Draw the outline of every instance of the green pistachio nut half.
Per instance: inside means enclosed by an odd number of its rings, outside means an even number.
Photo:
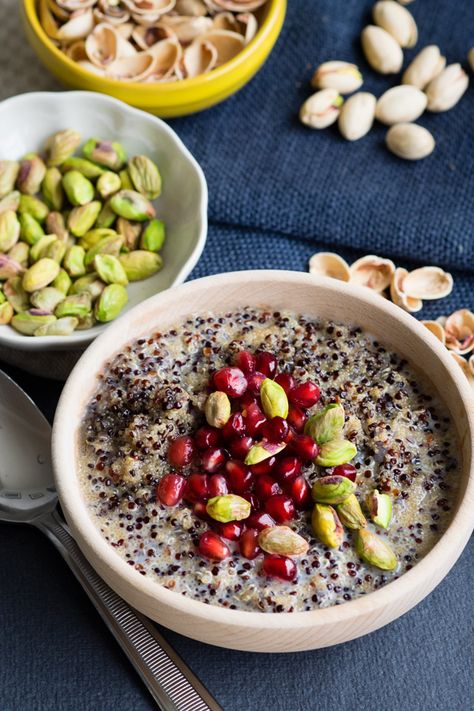
[[[13,191],[15,186],[20,167],[19,161],[7,160],[0,160],[0,198],[3,198]]]
[[[11,210],[8,210],[0,214],[0,252],[7,252],[18,242],[20,235],[20,223],[15,212]]]
[[[129,173],[127,169],[124,169],[119,172],[119,176],[121,181],[121,189],[128,190],[133,190],[134,188],[132,181],[131,181]]]
[[[52,286],[59,290],[65,295],[67,295],[72,284],[72,280],[68,274],[64,269],[60,269],[59,273],[52,283]]]
[[[258,543],[261,549],[267,553],[289,556],[299,556],[307,554],[309,543],[300,535],[287,526],[274,526],[263,529],[258,536]]]
[[[101,210],[102,206],[99,201],[92,201],[87,204],[73,208],[68,217],[68,228],[73,235],[77,237],[81,237],[87,233],[93,226]]]
[[[356,484],[346,477],[337,475],[331,475],[317,479],[314,483],[312,489],[312,495],[314,500],[319,503],[332,504],[339,504],[345,501],[349,496],[355,492],[356,488]]]
[[[118,174],[110,171],[106,171],[103,175],[99,177],[96,184],[96,188],[98,192],[103,199],[107,199],[121,189],[121,182],[120,178]]]
[[[21,274],[25,271],[24,267],[19,263],[14,260],[6,254],[0,254],[0,280],[7,280],[11,278]]]
[[[156,199],[161,193],[161,187],[162,183],[160,174],[158,168],[154,162],[150,160],[147,156],[141,155],[131,158],[128,164],[128,172],[135,189],[150,200]]]
[[[337,548],[342,544],[344,536],[344,530],[336,512],[332,506],[316,503],[312,512],[311,522],[313,531],[316,537],[325,545],[331,548]]]
[[[122,235],[124,240],[123,249],[126,253],[138,249],[139,240],[142,229],[142,223],[136,222],[132,222],[120,216],[117,220],[116,226],[118,233]],[[147,250],[151,252],[156,250]]]
[[[392,498],[387,494],[381,494],[376,488],[366,496],[366,504],[371,520],[378,526],[387,530],[391,522],[393,513],[393,507]]]
[[[61,166],[61,170],[65,173],[71,171],[76,171],[81,173],[85,177],[89,179],[97,178],[105,172],[103,168],[88,160],[83,158],[73,156],[64,161]]]
[[[110,199],[104,205],[99,214],[96,221],[96,228],[109,228],[113,225],[117,218],[117,214],[113,211],[110,205]]]
[[[163,263],[161,256],[155,253],[142,250],[137,250],[126,254],[121,254],[119,258],[124,268],[129,281],[136,281],[146,279],[150,277],[161,269]]]
[[[103,239],[107,237],[113,237],[117,236],[117,231],[107,228],[94,228],[90,230],[80,239],[79,244],[82,247],[87,251],[99,243]]]
[[[152,203],[144,196],[141,193],[129,190],[121,190],[110,198],[110,206],[118,216],[133,221],[143,222],[155,217],[155,209]]]
[[[231,403],[226,393],[219,391],[215,391],[208,396],[205,405],[204,410],[207,422],[211,426],[220,429],[227,423],[231,415]]]
[[[268,418],[280,417],[286,419],[288,415],[289,404],[285,390],[280,385],[270,378],[265,378],[262,383],[260,389],[260,394],[263,411]]]
[[[356,456],[357,452],[356,446],[350,441],[340,439],[342,440],[332,440],[321,445],[320,451],[318,455],[315,459],[315,464],[324,467],[334,467],[348,462]]]
[[[22,242],[18,242],[14,245],[8,251],[8,256],[17,262],[21,264],[22,267],[27,268],[29,262],[29,258],[30,248],[26,243]]]
[[[39,309],[37,314],[36,310],[33,309],[28,311],[18,313],[12,318],[11,323],[13,328],[24,335],[33,336],[35,332],[40,326],[54,322],[56,319],[55,315],[41,313]]]
[[[62,175],[58,168],[52,167],[47,170],[41,188],[43,196],[46,202],[53,211],[59,211],[62,209],[64,201],[64,193],[62,185]]]
[[[95,259],[98,254],[110,254],[118,258],[123,242],[123,237],[117,233],[115,235],[103,238],[87,251],[85,258],[85,266],[89,267],[93,264]]]
[[[106,284],[99,279],[97,272],[92,272],[77,279],[72,285],[69,292],[70,295],[83,293],[84,292],[89,294],[93,302],[100,296],[106,285]]]
[[[15,190],[7,194],[7,195],[0,199],[0,214],[8,210],[12,210],[16,212],[18,210],[21,193]]]
[[[55,310],[55,315],[57,318],[68,317],[81,317],[86,316],[91,312],[92,304],[90,295],[82,292],[81,294],[71,295],[63,299],[57,306]]]
[[[48,234],[55,234],[60,241],[66,242],[69,236],[68,230],[67,230],[64,217],[61,213],[56,211],[51,211],[46,219],[46,229]]]
[[[207,503],[206,510],[209,516],[215,520],[224,523],[239,520],[244,520],[250,515],[251,509],[251,504],[247,500],[240,496],[233,494],[227,494],[211,498]]]
[[[12,306],[15,312],[19,313],[27,310],[29,306],[29,296],[22,286],[22,276],[16,276],[7,280],[3,286],[3,292],[8,301]]]
[[[30,154],[21,161],[16,183],[18,189],[21,193],[31,195],[36,195],[39,191],[46,172],[46,166],[40,157],[34,154]]]
[[[159,252],[163,246],[166,238],[165,223],[161,220],[153,218],[145,228],[140,239],[140,248],[146,250],[154,252]]]
[[[67,196],[70,203],[74,206],[82,206],[91,202],[94,198],[94,193],[95,193],[93,184],[78,171],[69,171],[62,177],[62,186]]]
[[[79,320],[75,317],[62,317],[50,323],[44,324],[37,329],[34,333],[34,337],[47,336],[68,336],[72,334],[77,327]]]
[[[7,301],[0,303],[0,325],[5,325],[10,323],[14,315],[14,310],[11,304]]]
[[[357,533],[355,544],[356,551],[360,558],[367,563],[383,570],[390,571],[396,568],[398,563],[396,555],[384,540],[376,534],[366,528],[360,528]]]
[[[30,245],[34,245],[45,233],[40,223],[27,213],[19,215],[20,229],[20,239],[26,242]]]
[[[58,240],[55,234],[48,234],[41,237],[30,249],[30,260],[33,264],[46,255],[45,253],[47,248],[53,243],[58,241]]]
[[[103,140],[95,138],[90,138],[84,145],[82,150],[85,157],[95,163],[112,170],[119,171],[126,161],[126,154],[120,143],[107,140]]]
[[[30,301],[33,307],[43,310],[47,312],[54,313],[56,306],[65,299],[65,295],[60,291],[52,286],[44,288],[32,293],[30,297]]]
[[[94,259],[94,267],[99,276],[105,284],[110,284],[114,283],[126,286],[128,283],[128,278],[122,265],[118,258],[109,254],[98,254]]]
[[[366,519],[363,513],[358,500],[355,494],[351,494],[343,503],[337,505],[336,508],[340,521],[347,527],[353,529],[358,529],[367,525]]]
[[[305,434],[309,435],[320,446],[335,439],[341,439],[344,426],[345,415],[342,405],[335,403],[328,405],[308,419],[305,425]]]
[[[73,278],[82,276],[86,273],[85,258],[86,254],[84,248],[78,245],[74,245],[67,249],[63,261],[63,267],[70,277]]]
[[[25,291],[30,293],[43,288],[51,284],[58,275],[60,270],[59,264],[55,261],[49,258],[42,258],[27,270],[23,276],[23,287]]]
[[[20,214],[27,213],[34,217],[39,223],[44,222],[49,212],[49,208],[43,201],[36,197],[29,195],[21,195],[20,198],[19,210]]]
[[[46,159],[48,167],[55,167],[61,165],[66,160],[71,157],[80,144],[81,140],[80,134],[72,129],[66,129],[58,132],[49,137],[46,143]]]
[[[97,320],[101,322],[108,322],[115,319],[120,313],[128,301],[128,295],[124,286],[117,284],[111,284],[106,286],[96,303],[94,313]]]
[[[245,464],[249,466],[259,463],[283,451],[286,447],[286,443],[275,443],[264,440],[252,446],[248,452],[245,459]]]

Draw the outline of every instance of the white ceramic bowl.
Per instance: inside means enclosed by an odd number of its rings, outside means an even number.
[[[176,134],[165,122],[149,114],[130,107],[120,101],[98,93],[77,91],[57,93],[49,92],[23,94],[0,103],[0,159],[17,159],[29,152],[42,150],[47,137],[60,129],[73,128],[80,132],[85,142],[90,136],[121,141],[129,155],[144,154],[156,161],[163,179],[163,194],[154,202],[158,216],[166,222],[167,238],[162,253],[164,268],[151,278],[128,285],[129,301],[125,311],[158,292],[183,282],[195,266],[203,250],[207,234],[207,184],[201,168]],[[9,326],[0,326],[0,345],[12,349],[33,351],[81,349],[88,344],[108,326],[103,325],[82,331],[76,331],[69,337],[26,337]]]

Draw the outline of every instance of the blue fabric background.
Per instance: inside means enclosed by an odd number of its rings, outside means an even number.
[[[192,277],[236,269],[273,267],[305,270],[309,256],[318,249],[337,248],[350,260],[370,251],[397,258],[397,262],[409,267],[428,262],[455,269],[455,290],[448,300],[428,305],[421,316],[428,318],[462,306],[474,307],[472,292],[474,209],[473,150],[474,91],[472,87],[453,112],[423,117],[420,122],[434,132],[438,145],[433,157],[414,165],[393,158],[383,147],[384,128],[378,126],[358,144],[345,143],[334,128],[314,133],[300,126],[296,117],[299,105],[309,93],[307,81],[315,64],[328,58],[357,59],[367,77],[364,87],[379,93],[396,81],[374,75],[360,56],[357,35],[369,18],[370,2],[359,0],[291,0],[284,31],[269,61],[253,82],[232,99],[207,113],[171,122],[206,170],[210,191],[210,227],[207,247]],[[352,711],[356,708],[392,711],[460,711],[474,707],[473,634],[474,544],[470,543],[450,574],[428,598],[401,619],[370,636],[330,649],[290,655],[255,655],[213,648],[163,631],[228,711]],[[47,541],[30,528],[1,525],[0,530],[0,710],[7,711],[146,711],[155,706],[61,559]],[[418,48],[433,41],[441,45],[450,62],[463,60],[474,41],[474,2],[419,1],[409,5],[421,28]],[[51,419],[60,391],[59,383],[37,379],[12,368],[6,368],[28,391]],[[10,66],[1,71],[15,71],[14,57]]]

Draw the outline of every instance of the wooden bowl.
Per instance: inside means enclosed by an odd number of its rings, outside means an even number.
[[[474,484],[473,470],[474,397],[462,371],[439,341],[413,317],[371,291],[333,280],[289,271],[249,271],[207,277],[169,290],[147,300],[114,323],[90,346],[73,371],[64,389],[55,418],[53,433],[53,457],[57,488],[65,515],[73,534],[86,557],[108,584],[133,606],[161,624],[180,633],[211,644],[248,651],[285,652],[319,648],[344,642],[376,630],[406,612],[433,590],[455,563],[473,530]],[[411,570],[379,590],[339,606],[305,612],[276,614],[233,610],[204,604],[163,588],[156,582],[143,577],[123,560],[104,539],[90,517],[79,486],[77,460],[78,432],[85,407],[96,386],[96,376],[111,357],[131,340],[168,328],[190,315],[208,311],[222,312],[244,306],[265,306],[276,310],[286,308],[298,312],[358,325],[372,333],[376,338],[420,367],[436,387],[456,426],[462,450],[459,495],[449,527],[432,550]]]

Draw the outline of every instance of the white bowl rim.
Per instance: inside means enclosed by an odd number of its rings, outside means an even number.
[[[8,110],[13,106],[21,109],[22,105],[39,100],[63,101],[67,102],[81,99],[85,102],[93,101],[103,103],[105,107],[114,107],[126,114],[137,117],[141,120],[159,125],[172,143],[186,158],[197,174],[200,187],[199,216],[200,226],[198,240],[189,258],[183,264],[171,284],[170,288],[183,283],[197,264],[206,244],[208,225],[207,209],[208,205],[208,190],[207,183],[203,170],[195,158],[175,131],[163,120],[143,110],[135,108],[116,98],[96,92],[78,90],[76,91],[44,92],[28,92],[8,98],[0,102],[0,123],[2,113]],[[69,336],[53,336],[31,337],[23,336],[21,340],[13,340],[0,329],[0,346],[7,347],[12,350],[31,351],[71,350],[84,348],[109,327],[109,323],[81,331],[76,331]]]
[[[375,615],[395,599],[408,596],[415,591],[425,572],[436,567],[436,556],[452,556],[447,569],[451,568],[459,557],[473,530],[472,505],[474,498],[474,449],[471,443],[471,460],[464,465],[470,467],[464,496],[446,530],[429,553],[408,572],[379,589],[340,605],[308,611],[276,614],[231,609],[204,603],[164,588],[156,581],[146,578],[127,564],[102,536],[88,511],[74,467],[69,463],[75,460],[75,442],[66,442],[62,435],[63,424],[71,418],[70,403],[75,401],[75,392],[81,391],[84,369],[90,376],[99,372],[97,362],[103,363],[114,354],[104,356],[101,352],[102,336],[93,342],[77,363],[63,389],[53,424],[52,455],[56,484],[60,499],[66,503],[66,508],[75,511],[73,524],[104,564],[127,585],[181,612],[192,615],[200,619],[232,627],[275,631],[293,629],[320,628],[343,622],[351,623],[364,614]],[[218,274],[190,281],[172,290],[177,299],[184,294],[191,304],[193,291],[199,291],[206,285],[225,288],[233,284],[250,279],[272,279],[283,286],[289,282],[304,285],[318,285],[336,293],[342,293],[382,311],[389,319],[394,317],[420,337],[428,340],[436,357],[441,361],[454,381],[465,409],[469,430],[474,440],[474,394],[466,386],[465,376],[442,343],[414,317],[368,289],[328,278],[290,270],[250,270]],[[152,297],[128,312],[120,321],[133,321],[143,304],[152,305],[159,311],[160,301],[170,298],[170,289]],[[123,324],[116,321],[108,332],[109,338],[115,331],[118,336]]]

